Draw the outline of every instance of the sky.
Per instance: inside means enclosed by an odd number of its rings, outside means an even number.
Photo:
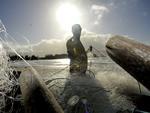
[[[85,31],[92,32],[96,34],[111,34],[124,35],[128,36],[145,43],[148,44],[150,43],[150,4],[150,0],[0,0],[0,19],[6,27],[7,31],[15,40],[21,44],[23,43],[27,43],[27,40],[34,44],[40,43],[44,40],[51,40],[55,39],[62,40],[67,34],[71,33],[71,25],[69,30],[63,29],[67,21],[64,19],[68,18],[71,19],[76,18],[75,12],[69,13],[68,16],[65,12],[57,17],[58,10],[60,10],[61,5],[69,3],[73,5],[77,9],[80,14],[80,23],[82,27]],[[68,11],[72,11],[69,8]],[[58,21],[58,17],[59,19],[61,22]]]

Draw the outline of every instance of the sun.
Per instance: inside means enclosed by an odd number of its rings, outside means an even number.
[[[65,4],[60,5],[56,12],[56,19],[61,27],[62,29],[67,31],[70,30],[71,26],[74,24],[81,24],[81,14],[78,8],[74,5],[69,3],[65,3]]]

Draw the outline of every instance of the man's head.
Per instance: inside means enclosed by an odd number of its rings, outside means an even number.
[[[73,36],[80,38],[82,28],[81,27],[79,24],[76,24],[72,26],[72,30]]]

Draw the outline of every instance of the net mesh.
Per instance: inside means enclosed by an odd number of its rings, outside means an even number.
[[[17,78],[16,79],[16,74],[17,74],[15,69],[10,66],[9,61],[10,60],[7,54],[7,50],[8,52],[11,48],[7,45],[11,45],[8,43],[12,41],[8,40],[9,39],[10,39],[5,27],[1,21],[0,19],[0,113],[11,113],[13,112],[14,102],[16,101],[20,101],[21,99],[19,95],[16,95],[16,91],[17,92],[19,88],[19,84]]]

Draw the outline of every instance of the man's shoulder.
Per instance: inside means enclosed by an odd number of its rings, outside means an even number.
[[[71,36],[71,38],[67,40],[67,44],[71,43],[73,38]]]

